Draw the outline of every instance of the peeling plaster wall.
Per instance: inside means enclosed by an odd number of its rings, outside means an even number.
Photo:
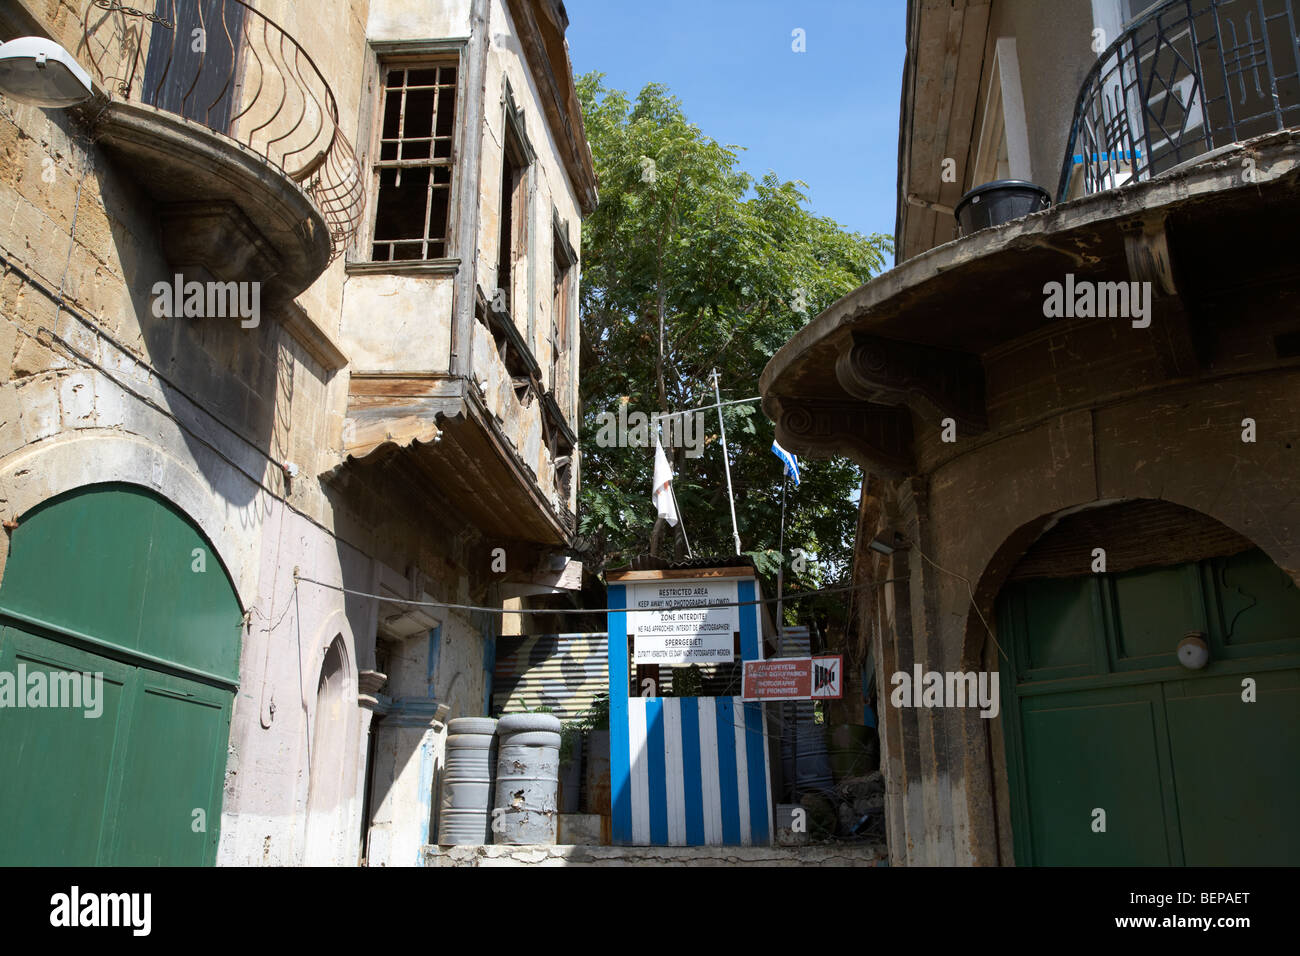
[[[554,217],[566,223],[571,247],[581,257],[581,216],[551,128],[546,121],[539,94],[510,14],[503,0],[492,0],[490,7],[490,31],[484,107],[485,126],[482,149],[482,201],[476,267],[479,286],[489,299],[495,288],[500,235],[500,183],[504,151],[505,89],[508,80],[516,104],[523,113],[528,139],[538,156],[531,168],[532,181],[529,192],[529,242],[526,257],[516,264],[516,274],[527,276],[525,309],[512,317],[541,368],[544,388],[556,390],[556,400],[563,414],[571,415],[576,401],[577,377],[562,371],[568,360],[560,360],[555,381],[551,381],[552,351],[550,337],[553,303]],[[539,450],[527,429],[510,433],[526,462],[533,468],[548,498],[556,498],[554,475],[547,450]],[[567,318],[571,351],[578,343],[576,309]],[[562,497],[566,507],[576,512],[577,486],[576,480]],[[580,292],[577,275],[573,276],[570,303],[576,303]],[[475,345],[476,368],[483,353]],[[569,424],[576,434],[578,423],[570,417]],[[540,417],[535,440],[540,444]]]
[[[343,336],[348,349],[352,372],[380,372],[399,369],[413,373],[447,373],[450,369],[453,298],[453,279],[449,276],[355,275],[348,278],[343,316]]]
[[[471,0],[442,0],[434,4],[426,0],[370,0],[367,36],[372,40],[402,40],[415,38],[466,37],[469,33]]]
[[[259,327],[244,330],[237,321],[156,318],[151,309],[153,283],[171,276],[159,240],[152,204],[120,167],[92,145],[69,112],[25,106],[0,97],[0,509],[17,518],[46,499],[87,484],[119,480],[149,487],[181,508],[212,540],[247,614],[229,739],[219,864],[355,863],[359,849],[366,749],[373,715],[356,703],[360,672],[375,668],[376,602],[305,582],[295,588],[294,572],[333,585],[371,592],[382,568],[417,571],[429,600],[470,602],[486,597],[485,573],[473,574],[465,537],[442,529],[428,502],[394,482],[361,483],[329,474],[337,466],[348,375],[325,369],[288,331],[282,317],[264,309]],[[258,4],[307,47],[334,89],[348,136],[356,129],[367,7],[365,0],[336,0],[337,17],[284,0]],[[395,685],[419,700],[446,694],[453,716],[484,713],[484,657],[494,622],[452,618],[446,624],[435,684],[428,683],[428,640],[413,636],[410,660],[392,675]],[[340,761],[330,806],[311,801],[309,747],[316,724],[316,690],[326,648],[342,639],[348,712],[328,750]],[[332,335],[339,333],[344,265],[338,260],[296,301],[310,321]],[[54,3],[53,31],[74,49],[81,11]],[[427,18],[459,6],[399,3]],[[434,366],[447,347],[437,332],[425,340]],[[402,834],[414,848],[407,863],[417,863],[420,832]],[[8,555],[8,537],[0,534],[0,575]],[[376,343],[376,366],[393,358]],[[298,465],[298,477],[287,481],[284,462]],[[432,802],[432,789],[403,798]],[[438,744],[428,752],[431,767],[441,760]]]

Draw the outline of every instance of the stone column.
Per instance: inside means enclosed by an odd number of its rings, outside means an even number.
[[[402,698],[393,701],[374,729],[375,747],[369,861],[369,866],[416,866],[422,863],[421,849],[430,839],[435,764],[440,756],[448,706],[431,699]]]
[[[368,783],[369,747],[374,722],[387,713],[390,702],[388,698],[378,692],[387,682],[387,675],[375,670],[360,670],[358,674],[358,696],[357,701],[360,713],[358,724],[358,747],[359,769],[353,803],[358,817],[350,832],[366,835],[371,820],[365,818],[366,809],[366,788]]]

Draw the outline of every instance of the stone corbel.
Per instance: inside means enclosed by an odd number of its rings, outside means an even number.
[[[1164,216],[1153,218],[1137,219],[1121,225],[1131,281],[1151,282],[1155,297],[1176,295],[1177,291],[1167,239]]]
[[[389,679],[387,675],[375,670],[363,670],[358,673],[358,706],[380,713],[387,711],[388,699],[378,693]]]
[[[836,376],[840,384],[849,394],[866,402],[887,406],[906,406],[924,420],[937,424],[950,416],[966,434],[987,430],[984,373],[979,357],[967,353],[855,333],[848,347],[841,350],[836,362]]]
[[[1164,217],[1158,216],[1132,220],[1122,225],[1126,257],[1131,281],[1149,283],[1152,291],[1150,324],[1148,332],[1164,373],[1172,379],[1196,374],[1205,364],[1205,344],[1188,313],[1176,283]]]
[[[426,729],[441,731],[445,726],[449,705],[425,698],[398,698],[393,700],[383,724],[385,728],[403,728]]]
[[[847,455],[864,468],[889,477],[898,477],[915,471],[911,414],[907,408],[860,402],[814,400],[800,401],[781,399],[776,424],[776,437],[780,444],[792,453],[824,458],[839,454]]]

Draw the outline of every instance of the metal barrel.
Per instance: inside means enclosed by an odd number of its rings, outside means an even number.
[[[495,843],[513,845],[555,844],[557,834],[557,798],[561,723],[558,718],[543,713],[506,716],[500,719],[495,795],[492,829]]]
[[[438,842],[442,845],[483,845],[491,842],[491,813],[497,748],[495,735],[496,721],[490,718],[459,718],[449,721],[439,818]]]

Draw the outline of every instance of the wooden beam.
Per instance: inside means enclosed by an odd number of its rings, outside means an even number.
[[[458,182],[456,248],[457,255],[468,263],[468,267],[458,269],[454,281],[453,331],[451,347],[451,372],[467,377],[472,374],[473,362],[472,349],[477,267],[474,253],[478,246],[482,188],[481,160],[484,118],[487,57],[489,38],[489,0],[472,0],[470,15],[471,34],[463,70],[465,75],[465,100],[462,117],[463,147],[455,177]]]

